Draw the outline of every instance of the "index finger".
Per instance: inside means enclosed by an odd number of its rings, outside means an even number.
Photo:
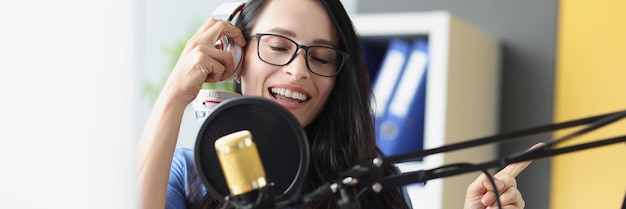
[[[494,175],[497,176],[504,175],[508,175],[514,177],[515,177],[521,173],[525,168],[529,166],[532,161],[533,160],[528,160],[530,161],[525,161],[512,164],[511,164],[507,166],[496,174]],[[527,150],[532,150],[541,147],[545,145],[545,143],[537,143]]]
[[[225,27],[223,30],[223,34],[234,41],[238,46],[242,46],[242,47],[246,45],[246,39],[240,29],[231,25],[233,27]]]

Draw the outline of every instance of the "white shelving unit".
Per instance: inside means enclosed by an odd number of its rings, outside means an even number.
[[[449,144],[496,134],[498,126],[499,83],[500,73],[499,61],[500,54],[498,41],[480,29],[467,23],[445,11],[426,12],[367,14],[352,14],[352,19],[356,29],[364,42],[396,37],[428,37],[430,56],[427,82],[424,149],[434,148]],[[481,173],[472,173],[428,181],[425,186],[413,185],[407,187],[414,208],[438,209],[443,208],[462,208],[467,186]],[[464,150],[428,156],[420,162],[398,164],[402,171],[436,168],[443,165],[466,162],[479,163],[495,159],[495,145],[486,145]]]

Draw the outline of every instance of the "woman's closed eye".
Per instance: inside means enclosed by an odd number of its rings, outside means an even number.
[[[268,48],[272,51],[281,52],[289,52],[289,49],[286,47],[279,45],[274,45],[268,44]]]
[[[320,64],[326,65],[328,64],[332,64],[335,54],[330,51],[332,50],[325,48],[314,47],[309,49],[309,57],[314,61]]]
[[[311,57],[314,61],[325,65],[330,63],[330,60],[328,59],[325,58],[327,57],[321,57],[312,55]]]

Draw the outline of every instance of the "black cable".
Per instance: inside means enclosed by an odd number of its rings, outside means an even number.
[[[496,202],[499,209],[501,209],[503,208],[500,200],[500,195],[497,187],[493,176],[489,174],[490,173],[486,170],[482,170],[482,171],[487,177],[490,181],[494,189],[494,193],[496,198]]]
[[[496,198],[496,202],[499,209],[502,209],[502,205],[500,199],[500,192],[499,192],[493,176],[485,169],[484,169],[482,170],[481,170],[486,176],[489,180],[491,184],[494,189],[494,193]],[[433,173],[438,173],[438,170],[443,170],[451,168],[458,168],[473,165],[475,164],[467,163],[456,163],[454,164],[446,165],[433,169],[429,171]]]

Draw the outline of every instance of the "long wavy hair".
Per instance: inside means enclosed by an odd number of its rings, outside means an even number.
[[[372,111],[370,107],[370,99],[372,95],[371,84],[362,56],[360,40],[356,33],[349,17],[339,0],[315,0],[322,4],[330,18],[339,38],[339,49],[351,55],[336,78],[336,82],[325,106],[318,117],[308,125],[305,129],[309,142],[311,151],[309,171],[302,189],[305,194],[315,189],[326,182],[332,182],[338,178],[340,173],[349,169],[356,165],[370,161],[375,157],[384,155],[376,145]],[[242,30],[244,36],[252,36],[251,31],[255,23],[256,18],[267,4],[268,0],[250,0],[246,4],[238,18],[235,25]],[[361,206],[367,208],[371,199],[380,198],[385,209],[394,207],[409,208],[401,189],[393,189],[384,194],[372,194],[359,200]],[[336,208],[337,198],[314,204],[311,208]],[[399,172],[395,167],[390,166],[385,169],[387,174]]]

